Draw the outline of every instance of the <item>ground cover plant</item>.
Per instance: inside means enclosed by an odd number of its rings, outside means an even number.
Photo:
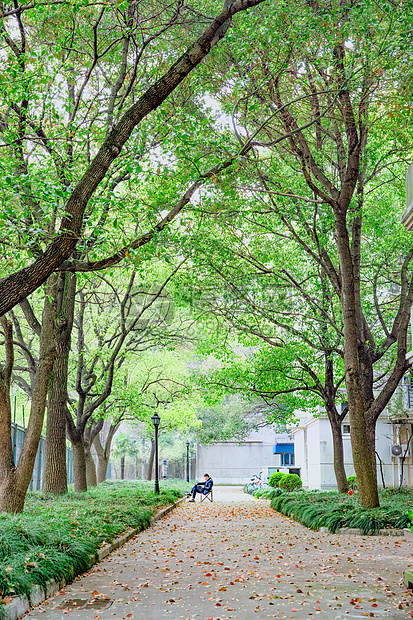
[[[43,585],[50,579],[69,581],[88,568],[90,555],[106,542],[110,542],[119,535],[131,528],[145,529],[150,523],[151,516],[158,508],[172,503],[189,489],[189,485],[181,481],[161,482],[160,495],[154,495],[153,483],[129,482],[107,482],[84,493],[70,492],[60,497],[46,496],[36,493],[28,494],[25,512],[14,516],[6,514],[0,515],[0,594],[2,603],[7,603],[10,596],[27,594],[33,584]]]
[[[411,519],[407,513],[413,513],[413,490],[406,489],[399,493],[396,489],[380,490],[381,507],[371,509],[362,508],[357,494],[347,495],[341,494],[335,491],[302,491],[282,494],[272,499],[271,504],[272,508],[278,512],[295,520],[312,529],[317,530],[321,527],[327,527],[332,534],[341,528],[360,528],[363,535],[376,534],[380,529],[409,527]]]
[[[268,488],[263,488],[259,489],[253,493],[253,497],[257,499],[272,499],[275,497],[279,497],[277,496],[282,495],[283,491],[279,488],[271,488],[266,487]]]

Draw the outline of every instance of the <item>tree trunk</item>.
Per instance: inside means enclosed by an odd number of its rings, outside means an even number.
[[[95,462],[91,453],[90,448],[86,444],[85,449],[85,455],[86,471],[87,487],[92,486],[97,486],[97,475]]]
[[[86,492],[87,490],[86,464],[85,451],[82,437],[77,439],[78,440],[72,441],[73,457],[74,486],[75,492]]]
[[[98,476],[97,480],[99,484],[105,481],[106,479],[109,460],[103,455],[98,455]]]
[[[154,462],[155,448],[155,442],[153,438],[151,441],[151,448],[146,475],[146,480],[152,480],[152,474]]]
[[[0,508],[1,512],[11,513],[14,514],[23,512],[25,502],[26,492],[18,477],[15,470],[10,470],[6,476],[2,481],[0,485]]]
[[[369,446],[369,454],[374,471],[376,476],[377,481],[377,470],[376,447],[376,420],[372,419],[366,418],[366,433]]]
[[[123,454],[120,459],[121,476],[121,480],[124,480],[125,476],[125,457]]]
[[[26,494],[32,475],[43,426],[48,386],[51,373],[56,353],[55,336],[56,299],[57,277],[53,275],[48,279],[43,310],[39,358],[32,395],[29,421],[18,464],[15,466],[11,438],[10,377],[14,362],[11,325],[9,331],[5,329],[6,365],[0,369],[0,512],[19,512],[23,511]],[[4,328],[9,322],[2,322]]]
[[[341,212],[336,214],[336,237],[342,280],[342,301],[344,332],[344,356],[345,378],[348,402],[353,461],[358,482],[358,486],[361,504],[365,508],[373,508],[379,506],[379,502],[376,469],[371,456],[371,448],[367,433],[365,415],[366,409],[361,378],[359,354],[358,350],[357,307],[358,301],[355,296],[355,281],[356,277],[353,272],[353,264],[351,255],[345,215]]]
[[[65,366],[66,359],[63,358],[56,360],[52,374],[50,386],[46,428],[45,468],[43,488],[43,492],[57,495],[67,493],[66,440],[66,427],[65,416],[61,416],[62,409],[61,404],[62,399],[66,400],[66,386],[61,380],[62,366]]]
[[[344,462],[344,455],[341,422],[338,424],[331,424],[333,440],[334,464],[334,469],[338,490],[341,493],[347,493],[349,489]]]
[[[118,428],[120,423],[111,425],[105,442],[105,447],[103,448],[100,438],[99,433],[96,436],[93,442],[98,456],[98,483],[104,482],[106,479],[108,465],[110,456],[112,440]]]
[[[340,415],[336,406],[336,390],[334,384],[334,369],[330,351],[326,348],[325,355],[325,376],[324,397],[326,409],[332,431],[333,445],[333,452],[334,470],[339,493],[347,493],[349,489],[345,470],[344,459],[344,454],[342,434],[342,423],[346,414],[342,411]],[[323,300],[324,306],[327,312],[327,295],[323,294]],[[325,332],[324,326],[322,326],[324,341],[328,342]]]
[[[0,367],[0,469],[1,479],[0,486],[0,506],[2,512],[16,513],[23,511],[25,495],[20,493],[16,468],[14,462],[13,448],[11,434],[11,408],[10,391],[11,375],[14,363],[13,330],[12,323],[8,321],[5,317],[1,317],[1,322],[4,334],[6,354],[6,361],[5,365]]]
[[[62,273],[59,279],[57,313],[58,317],[57,334],[57,355],[52,372],[49,389],[46,429],[45,469],[43,491],[47,493],[62,494],[67,492],[66,443],[66,419],[68,367],[71,344],[71,337],[75,299],[76,278],[74,274]]]
[[[99,434],[103,426],[104,422],[103,418],[92,421],[85,429],[83,435],[83,441],[85,453],[87,486],[97,486],[97,478],[96,465],[91,452],[91,448],[97,435]]]

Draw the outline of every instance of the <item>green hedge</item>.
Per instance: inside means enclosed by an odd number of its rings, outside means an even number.
[[[283,492],[281,489],[277,488],[266,488],[262,489],[259,489],[253,493],[253,497],[259,499],[272,499],[282,494]]]
[[[272,508],[284,515],[292,518],[307,527],[316,530],[322,527],[327,527],[332,534],[342,527],[360,528],[363,535],[376,534],[380,529],[391,528],[401,529],[409,526],[410,519],[406,512],[409,507],[413,506],[413,496],[412,492],[397,497],[395,493],[388,492],[381,492],[382,505],[375,509],[362,509],[356,496],[351,497],[334,492],[301,491],[290,493],[284,493],[271,501]]]
[[[347,479],[348,485],[350,490],[357,490],[357,477],[354,475],[347,477]]]
[[[302,481],[300,477],[296,474],[288,474],[279,480],[278,485],[280,489],[287,491],[293,491],[298,489],[302,487]]]
[[[90,555],[95,553],[103,541],[109,542],[130,528],[145,529],[150,523],[151,517],[157,508],[172,503],[190,487],[184,483],[171,484],[161,483],[161,495],[154,495],[152,483],[123,482],[119,483],[105,483],[85,493],[72,493],[56,498],[31,493],[27,498],[25,512],[14,516],[0,514],[0,603],[4,602],[4,597],[27,594],[33,584],[45,585],[48,580],[52,579],[69,581],[87,569]]]
[[[272,487],[278,487],[280,482],[287,474],[284,472],[276,472],[272,474],[271,475],[268,482],[268,484]]]

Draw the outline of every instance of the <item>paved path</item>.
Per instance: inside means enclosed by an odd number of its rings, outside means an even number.
[[[403,569],[412,564],[413,544],[400,538],[321,534],[309,530],[289,519],[274,513],[267,501],[253,500],[239,489],[217,487],[214,503],[185,503],[110,556],[66,590],[29,614],[31,620],[91,619],[188,620],[249,620],[263,618],[293,618],[297,620],[334,619],[372,617],[394,620],[409,618],[413,598],[401,583]],[[107,609],[92,608],[69,611],[67,601],[73,599],[90,600],[93,595],[96,605],[104,606],[113,601]]]

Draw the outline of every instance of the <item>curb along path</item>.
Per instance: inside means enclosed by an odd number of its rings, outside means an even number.
[[[335,535],[312,531],[272,510],[267,502],[255,501],[238,489],[218,487],[215,491],[215,503],[184,503],[166,517],[138,535],[93,568],[90,572],[28,615],[31,620],[60,620],[69,617],[75,620],[109,619],[172,620],[250,620],[254,617],[312,619],[318,616],[324,620],[370,617],[398,620],[410,617],[412,596],[402,583],[403,571],[412,554],[412,544],[402,538]]]
[[[24,596],[14,598],[12,602],[4,606],[1,610],[1,616],[2,620],[16,620],[21,617],[29,611],[31,607],[37,607],[44,601],[55,594],[66,585],[64,582],[57,582],[51,579],[44,588],[38,585],[32,586],[30,595],[30,599]],[[132,538],[138,534],[141,530],[137,529],[132,529],[116,539],[111,543],[100,549],[90,556],[89,568],[100,562],[115,550],[121,547]],[[170,512],[177,506],[184,501],[185,498],[181,498],[173,504],[162,509],[152,516],[151,521],[151,525]]]

